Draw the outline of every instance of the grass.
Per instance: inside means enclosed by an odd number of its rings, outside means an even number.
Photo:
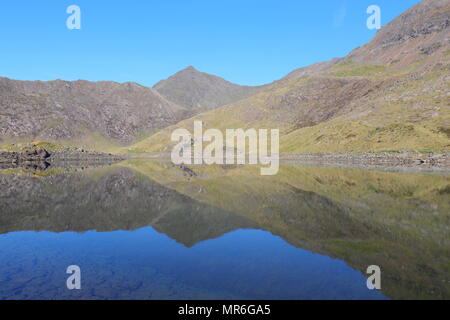
[[[346,62],[336,65],[329,69],[328,73],[334,76],[339,77],[365,76],[371,76],[379,74],[383,74],[387,69],[387,67],[383,65],[358,64],[353,64],[352,62]]]
[[[435,129],[436,122],[430,121],[419,123],[413,123],[395,122],[382,127],[375,127],[366,122],[358,121],[349,121],[342,119],[336,119],[313,127],[303,128],[282,137],[281,142],[281,154],[319,153],[342,152],[364,152],[392,150],[450,150],[450,142],[446,133]]]
[[[20,147],[16,145],[9,144],[7,145],[0,145],[0,151],[15,152],[20,151],[21,148]]]
[[[122,148],[120,152],[137,154],[170,152],[175,143],[170,140],[171,132],[176,128],[182,127],[192,131],[194,120],[202,120],[207,128],[216,128],[223,131],[227,128],[279,128],[281,135],[281,154],[323,153],[336,152],[363,152],[393,150],[419,150],[442,151],[450,150],[449,130],[450,110],[446,105],[449,101],[445,94],[448,90],[444,80],[448,70],[443,66],[434,68],[419,76],[409,77],[426,60],[422,59],[412,64],[407,69],[390,72],[383,66],[378,65],[356,64],[348,61],[335,66],[316,77],[308,76],[293,80],[276,82],[253,96],[233,104],[200,115],[165,129],[138,143],[126,148]],[[327,121],[302,127],[290,122],[295,108],[291,106],[290,116],[284,109],[286,97],[303,95],[307,96],[314,80],[338,78],[350,76],[366,76],[370,90],[363,96],[349,101],[345,115],[337,116]],[[325,81],[323,90],[335,90],[340,87],[334,83],[330,85]],[[312,107],[307,104],[300,104],[297,108],[308,107]],[[333,96],[328,92],[323,94],[332,100]],[[312,103],[321,104],[320,98]]]
[[[441,151],[450,150],[450,111],[448,107],[449,99],[446,95],[449,89],[444,80],[448,72],[448,65],[437,66],[423,74],[411,76],[415,72],[425,63],[425,59],[420,59],[401,70],[389,71],[386,66],[369,64],[358,64],[348,61],[339,64],[321,73],[292,80],[281,80],[266,87],[254,95],[230,105],[198,115],[157,132],[146,138],[144,133],[139,134],[137,138],[138,142],[128,146],[123,146],[110,140],[95,132],[87,132],[84,127],[79,129],[85,132],[85,136],[77,139],[57,141],[58,144],[93,149],[109,153],[127,153],[137,155],[170,153],[176,142],[171,142],[171,133],[177,128],[185,128],[193,132],[193,124],[196,119],[204,122],[204,129],[215,128],[223,132],[230,128],[279,129],[281,134],[281,154],[288,154],[346,152],[363,152],[393,150],[420,150]],[[306,118],[322,105],[333,107],[334,92],[341,93],[340,100],[345,99],[345,91],[343,95],[340,89],[348,90],[352,97],[357,97],[332,112],[329,120],[317,124],[311,119],[293,119],[293,114],[303,114]],[[352,89],[351,83],[360,79],[335,79],[355,76],[366,77]],[[367,90],[366,95],[360,95],[352,90]],[[319,90],[323,90],[323,95],[316,95]],[[309,111],[302,113],[302,107]],[[326,113],[329,109],[318,112]]]
[[[65,121],[61,118],[54,118],[47,122],[46,127],[51,128],[52,128],[56,127],[64,122]]]
[[[50,152],[53,151],[61,150],[65,148],[63,145],[47,142],[32,142],[31,144],[35,145],[37,147],[41,147],[45,149]]]
[[[61,143],[61,144],[73,147],[81,147],[88,150],[94,150],[107,153],[114,153],[123,146],[106,138],[98,132],[94,132],[83,129],[84,135],[76,139],[64,140],[57,141]]]
[[[29,169],[19,168],[12,168],[8,169],[0,169],[0,175],[6,176],[11,175],[18,175],[36,178],[42,178],[54,175],[64,174],[65,172],[64,170],[56,168],[50,168],[46,170],[42,171]]]
[[[12,152],[18,152],[29,147],[31,145],[38,147],[41,147],[45,149],[50,152],[53,151],[59,150],[65,148],[62,145],[48,142],[35,141],[33,142],[18,142],[11,144],[4,145],[0,145],[0,150],[2,150]]]

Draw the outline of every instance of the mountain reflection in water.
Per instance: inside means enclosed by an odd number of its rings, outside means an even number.
[[[257,167],[191,167],[195,176],[169,163],[139,160],[132,160],[111,166],[70,173],[54,169],[48,174],[23,174],[19,171],[0,170],[0,299],[124,299],[361,299],[450,298],[449,211],[448,197],[450,181],[448,175],[405,174],[319,167],[282,166],[278,175],[273,177],[261,177]],[[73,264],[80,265],[82,272],[82,291],[69,291],[66,287],[66,267]],[[380,265],[382,272],[382,292],[367,290],[365,269],[371,265]]]

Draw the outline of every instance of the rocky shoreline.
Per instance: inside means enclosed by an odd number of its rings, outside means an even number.
[[[279,156],[280,164],[313,164],[331,166],[357,167],[361,168],[368,167],[392,167],[415,168],[431,168],[450,169],[450,151],[374,151],[372,152],[363,152],[359,153],[355,152],[332,153],[322,154],[282,154]],[[159,154],[138,155],[130,156],[133,158],[152,159],[170,161],[171,153],[157,153]]]
[[[81,148],[61,147],[53,149],[47,149],[42,146],[31,144],[18,147],[17,150],[0,150],[0,164],[18,166],[27,166],[38,163],[46,163],[48,164],[72,161],[86,161],[90,162],[101,161],[120,161],[126,158],[123,156],[110,154],[94,151],[85,150]]]
[[[359,167],[388,167],[411,168],[429,168],[450,169],[450,152],[446,151],[437,152],[433,151],[379,151],[375,152],[355,153],[348,152],[344,153],[314,154],[280,155],[280,163],[297,164],[310,164],[334,166]],[[20,166],[24,167],[37,165],[46,167],[46,162],[48,165],[63,165],[72,162],[87,163],[124,161],[129,158],[162,159],[170,159],[170,154],[148,155],[119,155],[88,150],[81,148],[68,147],[46,148],[39,145],[30,144],[13,151],[0,149],[0,166]]]

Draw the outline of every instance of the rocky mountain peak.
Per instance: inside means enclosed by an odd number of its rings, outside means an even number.
[[[189,66],[168,78],[157,83],[153,88],[157,90],[160,94],[170,101],[188,109],[201,110],[210,110],[224,105],[229,104],[247,97],[258,90],[258,87],[241,86],[230,82],[217,76],[202,72],[191,66]]]

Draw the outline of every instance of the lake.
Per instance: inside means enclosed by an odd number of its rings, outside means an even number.
[[[0,299],[431,299],[450,299],[450,202],[450,177],[447,172],[413,172],[407,173],[297,165],[282,165],[277,176],[260,176],[258,166],[191,166],[189,171],[166,162],[135,159],[105,167],[64,170],[50,167],[42,171],[19,169],[0,170]],[[81,268],[81,290],[68,290],[66,268],[75,264]],[[381,268],[381,290],[368,290],[366,281],[369,276],[366,271],[372,264]]]

